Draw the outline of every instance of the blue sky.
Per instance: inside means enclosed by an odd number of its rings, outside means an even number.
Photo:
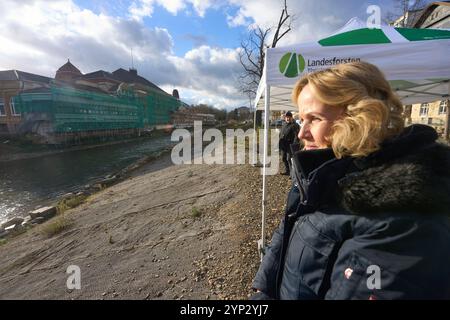
[[[168,11],[163,7],[159,5],[155,5],[153,13],[151,17],[144,17],[143,22],[148,28],[161,27],[169,29],[174,41],[174,54],[181,56],[193,48],[197,47],[204,44],[215,47],[224,47],[231,48],[239,46],[241,40],[245,35],[248,29],[244,26],[230,27],[227,22],[226,16],[234,16],[240,8],[238,6],[226,4],[220,6],[220,7],[208,9],[203,17],[199,16],[191,4],[187,4],[187,8],[174,14]],[[129,17],[128,9],[133,1],[83,0],[75,0],[74,2],[81,7],[91,10],[97,14],[104,13],[125,18]]]
[[[242,71],[239,61],[239,48],[241,40],[245,38],[251,24],[268,27],[276,24],[282,8],[282,0],[62,0],[0,0],[0,42],[6,50],[0,50],[0,70],[15,69],[50,76],[69,58],[84,74],[101,69],[108,71],[131,67],[130,49],[133,49],[134,64],[139,73],[168,92],[177,87],[183,100],[191,104],[204,103],[229,110],[248,104],[248,98],[239,92],[239,75]],[[287,0],[289,12],[296,17],[291,31],[278,45],[286,45],[321,38],[341,27],[351,18],[356,16],[363,20],[368,18],[366,11],[369,5],[379,5],[383,16],[394,11],[395,0]]]
[[[145,19],[145,24],[151,27],[156,27],[158,26],[166,28],[170,31],[174,41],[174,50],[175,54],[181,56],[193,48],[202,45],[208,45],[214,47],[218,47],[233,48],[239,45],[239,40],[246,30],[244,27],[239,27],[231,28],[228,26],[222,10],[209,10],[203,18],[184,12],[174,16],[159,6],[155,11],[154,15],[150,18]]]

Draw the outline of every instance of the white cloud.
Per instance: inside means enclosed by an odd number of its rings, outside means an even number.
[[[246,26],[250,25],[252,22],[250,18],[246,17],[245,13],[240,9],[235,16],[227,15],[227,22],[230,27],[233,27]]]
[[[205,104],[213,106],[218,109],[224,109],[229,111],[241,106],[248,106],[249,101],[245,99],[239,99],[238,96],[224,96],[226,95],[219,96],[212,94],[208,91],[204,90],[196,90],[191,88],[183,87],[176,87],[182,94],[182,100],[189,104]],[[175,87],[169,86],[162,86],[162,88],[168,92],[172,92]]]
[[[140,75],[163,87],[178,88],[182,99],[187,98],[189,103],[208,103],[217,107],[234,108],[241,105],[241,96],[235,88],[237,75],[240,70],[237,51],[233,49],[217,48],[202,46],[188,52],[182,57],[177,57],[173,52],[173,40],[168,30],[163,28],[149,28],[139,21],[113,17],[103,13],[97,14],[89,10],[79,8],[70,0],[47,1],[39,0],[20,2],[13,0],[1,0],[0,5],[0,42],[5,50],[0,50],[0,70],[15,69],[53,77],[56,70],[69,59],[84,73],[92,72],[101,69],[110,71],[131,66],[130,50],[133,49],[134,63]]]
[[[143,18],[148,16],[151,17],[153,13],[153,10],[154,0],[140,0],[138,1],[134,1],[130,6],[128,9],[130,16],[134,19],[139,21]]]
[[[178,70],[179,77],[176,84],[181,88],[187,88],[191,99],[198,99],[199,103],[208,103],[219,108],[234,108],[241,105],[243,99],[236,86],[238,74],[241,72],[237,49],[213,48],[205,45],[187,52],[184,57],[180,57],[172,56],[169,58]]]
[[[221,4],[219,1],[209,0],[189,0],[197,14],[201,17],[204,17],[206,10],[210,8],[214,8],[220,5]]]
[[[326,24],[338,25],[339,24],[343,25],[346,22],[341,19],[341,18],[331,15],[330,15],[322,18],[321,21]]]
[[[199,17],[204,17],[206,10],[212,7],[216,7],[221,5],[224,2],[220,0],[134,0],[128,9],[130,16],[134,19],[139,21],[146,17],[151,17],[153,13],[155,4],[164,8],[173,15],[177,15],[180,10],[185,10],[190,4]]]
[[[279,45],[288,45],[304,41],[316,40],[333,32],[344,25],[348,20],[354,16],[358,16],[364,20],[367,18],[366,9],[369,4],[358,0],[320,0],[316,1],[306,0],[288,0],[287,3],[289,14],[295,17],[291,31],[280,41]],[[252,24],[256,24],[264,28],[275,27],[280,17],[283,6],[282,1],[264,0],[229,0],[229,3],[239,8],[234,15],[228,16],[227,20],[230,27],[243,26],[249,27]],[[373,4],[387,3],[392,0],[373,0]],[[383,4],[383,8],[388,7]]]
[[[157,0],[157,3],[165,8],[166,10],[175,15],[181,10],[185,8],[186,6],[185,1],[183,0]]]

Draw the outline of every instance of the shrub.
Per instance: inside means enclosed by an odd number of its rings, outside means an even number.
[[[60,216],[55,218],[46,223],[42,226],[42,233],[49,238],[55,235],[60,233],[65,230],[69,228],[72,223],[63,215]]]
[[[62,214],[66,211],[70,209],[74,208],[80,205],[87,199],[87,195],[80,195],[61,200],[57,205],[57,210],[58,214]]]
[[[192,217],[197,218],[199,218],[200,217],[202,213],[201,210],[197,209],[199,208],[193,207],[192,210]]]

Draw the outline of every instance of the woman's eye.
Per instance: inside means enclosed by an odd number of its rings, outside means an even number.
[[[317,122],[321,121],[321,119],[316,117],[314,117],[310,120],[313,122]]]

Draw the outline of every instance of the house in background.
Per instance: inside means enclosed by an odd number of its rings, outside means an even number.
[[[437,101],[432,103],[414,104],[411,109],[411,114],[409,119],[407,119],[407,124],[417,123],[424,124],[434,127],[439,134],[443,136],[445,134],[445,130],[449,105],[448,102],[450,100],[445,100],[441,101]]]
[[[430,103],[416,104],[405,106],[406,124],[418,123],[430,125],[435,128],[438,133],[449,140],[450,130],[449,126],[450,120],[450,111],[448,96],[446,100],[441,100]],[[439,2],[434,2],[422,9],[409,12],[392,23],[395,27],[442,29],[446,29],[450,28],[450,1],[443,1]],[[450,83],[449,88],[450,91]]]
[[[450,1],[442,1],[440,2],[434,2],[430,4],[422,11],[420,16],[416,20],[412,27],[415,28],[421,28],[442,29],[446,29],[450,28]]]
[[[20,113],[17,109],[13,97],[17,95],[19,92],[30,91],[38,91],[50,87],[51,78],[33,74],[16,70],[9,70],[7,71],[0,71],[0,134],[16,134],[22,121],[22,117]]]
[[[0,71],[0,135],[16,135],[31,134],[40,143],[60,143],[83,140],[87,138],[140,134],[142,130],[150,130],[164,128],[170,124],[172,114],[181,106],[178,91],[174,90],[174,95],[169,94],[148,80],[138,75],[136,69],[125,70],[121,68],[111,73],[103,70],[99,70],[91,73],[84,74],[68,60],[65,64],[57,70],[54,78],[45,77],[38,75],[15,70]]]

